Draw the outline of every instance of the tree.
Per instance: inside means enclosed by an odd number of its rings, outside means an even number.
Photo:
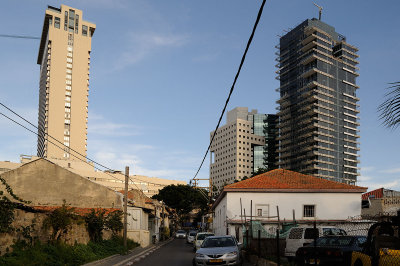
[[[105,222],[105,227],[112,231],[112,235],[115,236],[117,236],[119,232],[123,229],[123,225],[122,220],[123,212],[119,210],[118,210],[108,214],[106,219]]]
[[[206,211],[208,203],[208,199],[197,189],[188,185],[169,185],[160,190],[158,194],[153,196],[152,198],[157,200],[162,201],[168,206],[175,209],[179,215],[187,215],[192,209],[199,208]],[[204,191],[206,194],[208,192]]]
[[[388,84],[392,85],[387,89],[391,90],[389,92],[385,94],[386,99],[383,103],[379,105],[378,110],[380,113],[380,119],[383,120],[383,123],[386,127],[395,129],[396,128],[400,125],[400,82],[396,82]]]
[[[56,241],[60,240],[61,236],[67,234],[68,231],[73,223],[77,218],[74,212],[75,209],[71,207],[67,207],[66,202],[64,199],[63,205],[53,211],[47,216],[43,222],[43,228],[47,230],[50,226],[51,227],[53,231],[51,237],[52,241]]]
[[[106,218],[105,217],[105,210],[101,209],[95,210],[97,209],[92,209],[91,212],[86,215],[85,216],[85,220],[87,229],[89,234],[90,240],[94,242],[98,242],[102,240],[103,228],[104,230]]]
[[[14,209],[19,206],[21,206],[25,203],[29,204],[31,202],[23,200],[14,194],[12,189],[8,184],[4,178],[0,177],[0,181],[3,186],[5,187],[5,191],[11,196],[14,201],[10,200],[2,190],[0,190],[0,233],[10,232],[11,231],[15,229],[11,225],[14,220]]]
[[[252,176],[251,174],[250,178],[261,174],[269,171],[267,170],[269,169],[263,168],[259,168],[254,172],[252,172]]]

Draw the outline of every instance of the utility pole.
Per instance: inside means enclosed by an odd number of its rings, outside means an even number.
[[[125,251],[127,248],[127,208],[128,190],[129,172],[129,166],[126,166],[125,169],[125,184],[124,203],[124,219],[123,226],[124,224],[123,231],[123,239]]]

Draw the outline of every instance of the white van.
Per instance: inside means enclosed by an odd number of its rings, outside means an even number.
[[[315,232],[313,227],[292,227],[286,238],[285,256],[289,258],[294,258],[296,253],[297,249],[312,242],[314,239],[314,232]],[[342,229],[337,228],[332,226],[317,226],[318,232],[318,236],[335,235],[347,235],[347,233]]]

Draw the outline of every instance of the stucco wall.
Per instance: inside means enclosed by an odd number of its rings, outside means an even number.
[[[91,208],[122,208],[122,195],[110,189],[90,181],[85,178],[71,172],[55,164],[44,159],[39,159],[7,172],[1,175],[12,188],[16,195],[25,200],[31,201],[31,206],[61,206],[64,199],[67,204],[74,207]]]
[[[248,216],[251,214],[250,207],[252,199],[252,215],[257,216],[257,205],[268,206],[268,216],[277,216],[277,206],[279,206],[280,221],[293,219],[293,209],[295,213],[296,220],[344,220],[350,217],[361,215],[361,193],[250,193],[228,192],[215,209],[215,216],[213,219],[213,226],[215,234],[220,235],[226,234],[227,225],[226,219],[241,221],[240,198],[242,202],[242,213]],[[315,205],[316,216],[311,218],[303,217],[303,205]],[[234,230],[230,228],[229,233],[234,235]],[[271,218],[271,220],[277,220],[277,218]]]
[[[296,220],[308,219],[327,220],[343,220],[361,214],[361,193],[237,193],[231,192],[227,194],[227,217],[231,219],[236,219],[240,220],[240,197],[242,200],[242,205],[245,210],[246,208],[246,214],[250,216],[250,209],[251,199],[253,204],[252,209],[253,216],[256,215],[256,210],[255,206],[258,204],[269,205],[269,216],[277,216],[277,211],[276,206],[279,206],[279,211],[280,219],[293,220],[293,210],[295,210]],[[303,205],[315,205],[316,218],[303,218]]]

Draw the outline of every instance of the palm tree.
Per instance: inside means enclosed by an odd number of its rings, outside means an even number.
[[[386,127],[395,129],[396,128],[400,125],[400,82],[395,82],[393,83],[389,83],[391,86],[387,89],[391,90],[389,92],[385,94],[386,99],[383,103],[379,105],[378,110],[380,113],[379,117],[382,121],[383,119],[383,123]]]

